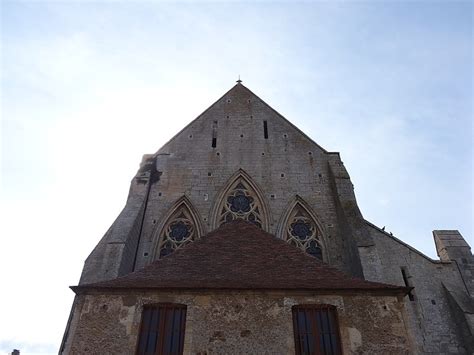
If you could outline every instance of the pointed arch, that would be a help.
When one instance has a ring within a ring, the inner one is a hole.
[[[277,233],[278,237],[299,248],[322,261],[328,261],[327,250],[325,246],[325,239],[322,226],[318,221],[315,214],[310,207],[300,196],[296,195],[294,199],[289,205],[281,220]]]
[[[269,218],[268,209],[263,194],[258,186],[249,175],[244,170],[239,169],[228,181],[217,197],[214,203],[214,207],[212,215],[213,229],[214,229],[227,222],[237,219],[245,220],[253,223],[264,230],[268,231]]]
[[[179,198],[170,209],[159,225],[155,233],[155,245],[153,259],[155,260],[170,254],[176,250],[193,241],[200,238],[203,234],[203,230],[198,213],[194,208],[191,202],[185,195]]]

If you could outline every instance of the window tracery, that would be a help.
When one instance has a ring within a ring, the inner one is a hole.
[[[285,230],[287,242],[301,249],[310,255],[319,259],[322,260],[322,235],[316,223],[306,210],[298,204],[293,209],[288,219]]]
[[[219,225],[238,219],[246,220],[256,225],[261,228],[263,228],[262,206],[258,197],[253,189],[243,178],[239,178],[225,196],[220,211],[218,222]]]
[[[168,219],[162,230],[160,237],[160,242],[158,256],[161,258],[172,253],[176,250],[193,241],[198,237],[197,227],[191,214],[186,206],[182,204]]]

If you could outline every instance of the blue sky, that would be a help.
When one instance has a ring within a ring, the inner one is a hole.
[[[2,208],[0,266],[3,287],[0,308],[0,354],[18,348],[28,354],[57,352],[74,294],[67,287],[78,282],[83,262],[124,205],[130,182],[144,153],[152,153],[224,93],[241,74],[244,84],[329,151],[339,151],[351,176],[363,217],[387,230],[429,256],[437,258],[431,234],[432,229],[459,229],[473,246],[472,102],[473,86],[473,6],[471,2],[439,1],[304,2],[187,3],[139,2],[3,1],[1,11],[1,204]]]

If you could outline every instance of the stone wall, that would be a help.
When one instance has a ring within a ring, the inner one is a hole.
[[[268,210],[269,223],[268,232],[277,235],[287,209],[297,196],[304,200],[317,218],[325,239],[327,262],[349,273],[362,275],[354,240],[340,225],[329,172],[329,163],[338,167],[338,176],[345,175],[344,180],[350,179],[337,153],[328,153],[244,87],[238,85],[218,101],[159,150],[157,154],[157,170],[161,172],[160,181],[153,185],[144,222],[143,236],[137,258],[137,269],[153,261],[158,241],[160,223],[173,206],[184,194],[193,205],[204,228],[204,233],[211,231],[215,226],[214,210],[219,201],[219,193],[225,189],[231,178],[242,168],[259,188]],[[353,194],[352,184],[348,180],[343,193]],[[268,138],[264,137],[264,122],[267,122]],[[212,147],[212,134],[216,135],[216,148]]]
[[[404,269],[408,285],[414,287],[412,301],[407,297],[405,301],[409,319],[409,329],[417,348],[417,353],[430,354],[467,354],[465,342],[461,336],[459,327],[463,323],[454,316],[451,309],[444,285],[451,285],[453,289],[460,291],[467,295],[467,290],[455,263],[438,261],[431,259],[397,239],[369,224],[368,230],[374,242],[373,246],[359,247],[365,278],[369,280],[405,286],[402,269]]]
[[[135,353],[143,305],[164,302],[178,303],[187,305],[184,354],[289,354],[294,353],[294,340],[291,307],[298,304],[331,304],[337,307],[342,345],[345,354],[409,354],[409,344],[405,327],[403,303],[393,296],[377,296],[365,294],[353,295],[320,295],[299,293],[235,291],[214,293],[202,292],[164,293],[166,292],[118,294],[93,294],[80,296],[72,322],[71,335],[66,346],[65,353],[78,354],[101,354],[105,353],[124,354]]]
[[[474,257],[471,252],[471,248],[461,235],[458,230],[434,230],[433,234],[438,254],[443,261],[450,261],[456,263],[459,271],[470,294],[474,296]]]
[[[463,331],[450,308],[446,289],[467,293],[466,286],[471,292],[474,288],[474,262],[469,247],[452,242],[453,233],[441,233],[438,240],[440,254],[445,261],[435,261],[364,221],[358,208],[350,178],[338,154],[327,152],[242,85],[237,85],[160,149],[155,155],[159,179],[150,186],[142,168],[132,182],[129,198],[123,211],[86,261],[81,280],[81,284],[111,279],[147,265],[154,260],[160,228],[175,203],[184,196],[196,212],[203,235],[215,227],[215,207],[218,203],[220,194],[239,169],[243,169],[258,187],[268,211],[268,231],[281,237],[285,215],[297,196],[308,205],[321,228],[325,246],[324,261],[352,275],[363,276],[369,280],[401,285],[406,285],[401,272],[403,267],[408,284],[415,287],[412,301],[406,299],[407,319],[413,343],[420,354],[466,353]],[[466,320],[463,324],[474,324],[472,313],[465,311]],[[267,126],[267,138],[264,131],[264,121]],[[216,138],[216,145],[212,146],[212,137]],[[145,156],[144,163],[153,157]]]

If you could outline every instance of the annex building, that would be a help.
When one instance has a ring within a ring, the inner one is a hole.
[[[132,182],[126,206],[86,260],[79,285],[71,287],[76,295],[60,352],[66,354],[474,354],[474,259],[469,246],[457,230],[439,230],[432,232],[440,260],[433,260],[364,219],[357,205],[351,180],[338,153],[326,151],[239,82],[154,154],[145,156]]]

